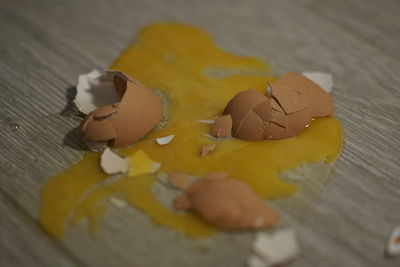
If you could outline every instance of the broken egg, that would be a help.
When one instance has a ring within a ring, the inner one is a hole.
[[[387,241],[385,251],[388,256],[400,256],[400,226],[396,226],[392,231]]]
[[[232,120],[232,136],[239,139],[250,141],[266,139],[281,139],[296,136],[303,132],[306,127],[310,124],[313,118],[331,116],[333,113],[333,102],[329,94],[324,91],[320,86],[304,76],[294,72],[289,72],[284,75],[275,83],[268,86],[267,96],[260,93],[252,89],[238,93],[228,103],[223,112],[224,117],[230,115]],[[210,130],[210,133],[218,134],[216,122]]]
[[[237,180],[229,178],[228,174],[224,172],[215,172],[209,174],[202,179],[201,178],[189,185],[189,182],[184,182],[185,176],[174,176],[170,182],[185,192],[185,195],[181,195],[176,198],[173,205],[177,209],[193,209],[202,217],[207,221],[221,228],[236,230],[257,229],[275,225],[278,221],[278,216],[271,207],[266,204],[263,199],[257,196],[249,186]]]
[[[119,72],[111,71],[107,73],[112,78],[114,89],[120,98],[120,102],[115,104],[100,107],[88,114],[81,124],[80,129],[84,134],[85,141],[90,147],[97,143],[107,144],[116,148],[127,146],[139,140],[154,128],[161,121],[163,114],[163,106],[161,101],[153,91],[145,87],[136,81]]]
[[[210,134],[211,135],[217,138],[231,137],[232,122],[232,118],[231,115],[227,114],[229,115],[225,115],[218,118],[214,121],[212,126],[209,132]]]

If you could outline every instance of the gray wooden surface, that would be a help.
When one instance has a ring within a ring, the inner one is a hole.
[[[345,146],[335,173],[318,200],[310,206],[306,216],[298,216],[283,204],[281,208],[285,223],[298,231],[302,256],[291,266],[400,266],[400,258],[388,259],[383,256],[385,241],[392,227],[400,223],[400,169],[399,165],[400,135],[399,115],[400,111],[400,0],[371,1],[319,0],[177,1],[121,1],[0,0],[0,253],[0,266],[242,266],[249,253],[250,234],[220,234],[207,240],[194,241],[180,236],[173,231],[154,225],[149,218],[133,208],[112,209],[107,214],[97,239],[87,236],[85,227],[74,228],[61,242],[53,240],[41,231],[36,222],[40,200],[40,189],[48,179],[79,160],[82,153],[77,147],[71,129],[79,123],[78,119],[63,112],[79,73],[106,68],[130,42],[141,27],[152,22],[170,20],[191,23],[209,31],[220,46],[234,53],[257,56],[271,63],[277,74],[292,70],[320,70],[333,73],[335,80],[334,96],[337,116],[345,127]],[[16,131],[15,123],[21,126]]]

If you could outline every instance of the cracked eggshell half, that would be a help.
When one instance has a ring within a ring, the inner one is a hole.
[[[161,101],[153,91],[147,88],[136,81],[119,72],[111,71],[106,73],[113,81],[114,89],[121,98],[120,103],[101,107],[89,113],[80,126],[81,131],[84,133],[87,145],[94,142],[108,142],[108,144],[116,148],[127,146],[139,140],[154,128],[161,121],[163,114],[163,106]]]
[[[299,93],[304,97],[308,99],[310,104],[311,110],[311,116],[314,118],[330,116],[333,114],[334,108],[333,101],[330,95],[322,88],[316,83],[302,75],[298,73],[294,72],[288,72],[279,78],[274,85],[277,86],[283,86],[291,89]]]

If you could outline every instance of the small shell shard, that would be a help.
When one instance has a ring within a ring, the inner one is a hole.
[[[216,144],[212,143],[208,144],[206,144],[201,147],[200,150],[200,155],[203,157],[210,153],[214,151],[216,147]]]
[[[219,118],[216,119],[211,127],[210,132],[209,130],[210,135],[215,136],[213,137],[220,138],[229,137],[231,136],[232,126],[232,118],[230,114],[219,117]]]
[[[258,233],[255,238],[252,245],[252,250],[254,254],[251,256],[247,262],[247,266],[251,267],[260,266],[276,266],[290,262],[298,256],[299,252],[296,235],[295,231],[291,229],[279,229],[275,231],[270,233]],[[264,265],[260,265],[260,261],[264,263]]]
[[[213,124],[214,122],[214,120],[195,120],[199,123],[209,124]]]
[[[121,72],[113,71],[107,71],[105,75],[100,75],[97,71],[89,77],[96,77],[96,83],[100,89],[93,90],[88,87],[89,82],[84,80],[83,85],[78,86],[81,93],[78,92],[76,100],[79,106],[83,99],[90,100],[97,105],[102,105],[89,113],[82,123],[80,129],[84,134],[86,143],[90,144],[99,141],[113,141],[108,143],[117,148],[129,145],[139,140],[148,133],[161,121],[163,114],[163,106],[161,101],[153,91],[145,87],[138,82],[130,78]],[[114,97],[104,95],[103,91],[114,94]],[[103,105],[104,99],[112,103],[108,105]],[[88,91],[93,94],[96,98],[89,96]]]
[[[101,167],[105,173],[110,174],[124,173],[128,171],[129,167],[127,159],[124,158],[115,153],[108,148],[106,148],[101,155],[100,162]]]
[[[159,145],[165,145],[170,143],[175,136],[176,135],[168,135],[168,136],[157,138],[156,139],[156,143]]]
[[[392,231],[387,241],[385,251],[388,256],[400,256],[400,226],[396,226]]]

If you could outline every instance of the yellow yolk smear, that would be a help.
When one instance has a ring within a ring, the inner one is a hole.
[[[279,172],[298,167],[303,164],[321,161],[333,162],[340,152],[342,141],[342,129],[340,123],[334,118],[326,118],[316,119],[301,135],[285,140],[248,142],[234,139],[228,140],[211,140],[208,135],[210,125],[198,120],[210,120],[220,115],[228,101],[237,93],[252,88],[264,93],[268,83],[276,80],[270,73],[270,67],[262,61],[254,58],[234,55],[219,48],[215,45],[210,35],[198,28],[188,25],[176,23],[151,24],[143,29],[135,40],[112,65],[111,69],[121,71],[136,79],[149,88],[160,91],[168,100],[167,116],[168,122],[165,128],[154,130],[141,141],[129,148],[118,151],[124,156],[131,157],[138,151],[142,151],[131,159],[130,164],[144,167],[137,172],[138,176],[133,175],[134,169],[127,175],[113,182],[103,183],[106,176],[99,167],[99,155],[87,153],[82,161],[65,172],[51,179],[44,187],[42,195],[42,206],[39,219],[44,228],[55,237],[62,237],[68,224],[75,224],[85,218],[89,220],[92,230],[96,229],[99,220],[105,209],[104,200],[111,195],[118,194],[124,196],[130,204],[143,210],[159,224],[175,228],[179,231],[195,237],[207,236],[217,230],[192,212],[176,213],[165,208],[152,193],[152,188],[156,180],[156,174],[143,170],[155,161],[162,164],[158,172],[179,171],[201,176],[211,172],[222,171],[228,172],[231,177],[249,184],[258,194],[266,199],[273,199],[290,196],[296,192],[298,186],[280,180],[277,176]],[[216,143],[216,149],[204,157],[200,157],[199,148],[206,143]],[[176,135],[168,145],[159,146],[154,139],[172,134]]]

